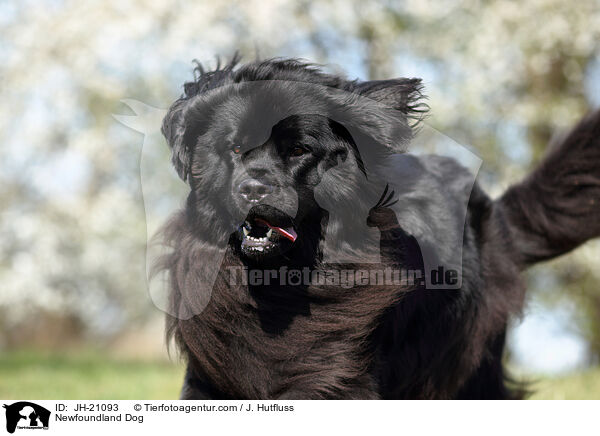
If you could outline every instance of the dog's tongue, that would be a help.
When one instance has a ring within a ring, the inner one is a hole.
[[[284,237],[292,241],[293,243],[297,238],[297,234],[293,228],[293,227],[282,228],[271,225],[271,224],[264,220],[259,218],[255,218],[255,221],[264,225],[275,231]]]

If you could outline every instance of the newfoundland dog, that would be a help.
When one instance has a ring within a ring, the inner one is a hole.
[[[600,234],[600,112],[588,116],[555,144],[534,172],[493,201],[479,187],[472,172],[450,157],[414,152],[412,145],[426,126],[421,122],[427,110],[419,78],[363,82],[325,73],[316,66],[285,58],[241,64],[235,59],[209,72],[198,66],[195,80],[184,85],[185,94],[170,107],[162,126],[177,174],[190,186],[186,206],[166,224],[161,238],[170,250],[157,265],[169,275],[170,312],[167,330],[188,362],[181,399],[504,399],[521,397],[524,391],[506,377],[502,359],[508,320],[523,308],[524,288],[518,274],[532,264],[559,256]]]

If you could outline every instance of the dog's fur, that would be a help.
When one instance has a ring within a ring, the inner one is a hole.
[[[354,268],[373,268],[372,255],[365,247],[341,246],[356,219],[381,231],[380,264],[424,269],[419,243],[410,229],[424,223],[443,232],[447,216],[434,204],[439,197],[453,202],[455,192],[468,188],[468,173],[451,159],[405,157],[412,167],[421,168],[404,193],[427,210],[427,214],[393,214],[390,201],[377,204],[376,181],[385,182],[386,172],[365,173],[365,159],[381,163],[406,150],[415,124],[423,115],[421,84],[417,79],[358,82],[323,73],[318,68],[293,60],[258,61],[239,66],[236,60],[209,73],[199,68],[199,78],[185,85],[185,94],[173,104],[163,122],[163,132],[173,153],[173,164],[191,189],[186,207],[165,226],[164,240],[174,251],[160,262],[171,275],[171,312],[190,316],[168,316],[168,331],[189,363],[181,398],[190,399],[276,398],[281,399],[394,399],[511,398],[520,396],[518,389],[508,389],[502,363],[507,321],[523,307],[524,290],[518,273],[533,263],[559,256],[600,233],[600,112],[588,116],[551,149],[550,153],[531,175],[493,202],[476,184],[471,191],[462,244],[462,287],[452,291],[429,290],[425,286],[397,287],[372,285],[347,289],[337,286],[231,285],[223,273],[231,266],[320,268],[323,261],[324,231],[335,232],[333,252],[346,251]],[[272,177],[278,186],[294,186],[298,194],[298,215],[294,218],[300,236],[289,251],[275,259],[246,258],[227,222],[241,206],[232,187],[238,183],[239,167],[255,178]],[[219,147],[231,146],[231,138],[244,142],[244,115],[261,106],[256,96],[247,96],[235,85],[263,81],[278,81],[274,87],[282,102],[278,110],[293,114],[279,122],[262,147],[243,149],[241,158],[232,157]],[[282,170],[269,154],[292,136],[315,139],[320,156],[302,157],[301,171]],[[353,203],[340,218],[327,213],[314,198],[319,188],[335,201]],[[206,261],[227,249],[211,290],[205,290]],[[395,119],[383,110],[329,94],[329,89],[372,100],[400,115]],[[336,179],[322,176],[341,159],[356,170]],[[322,87],[322,96],[308,96],[293,92],[294,84],[309,84]],[[356,138],[371,145],[368,157],[356,149]],[[226,247],[219,236],[228,235]],[[355,195],[373,189],[369,195]]]

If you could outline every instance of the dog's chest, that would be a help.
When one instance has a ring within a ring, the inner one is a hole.
[[[356,390],[360,390],[362,398],[375,396],[373,383],[367,372],[369,362],[364,352],[362,341],[356,341],[348,338],[347,332],[339,332],[329,326],[319,324],[320,319],[318,311],[307,316],[299,315],[293,318],[285,330],[278,332],[267,332],[258,317],[247,317],[231,326],[230,333],[222,337],[220,347],[224,352],[221,356],[226,356],[219,368],[220,379],[226,381],[226,386],[221,387],[226,391],[236,390],[234,397],[247,398],[335,398],[351,397]],[[207,343],[206,351],[210,353],[216,348]]]

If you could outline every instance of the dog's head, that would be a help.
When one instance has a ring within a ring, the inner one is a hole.
[[[209,72],[198,69],[199,75],[195,81],[185,84],[185,94],[173,104],[163,122],[163,132],[172,150],[172,159],[179,176],[189,184],[191,189],[186,211],[192,222],[196,236],[207,242],[227,241],[244,259],[255,263],[283,257],[293,258],[295,253],[314,255],[328,211],[317,201],[324,196],[333,203],[349,205],[356,211],[370,206],[361,204],[358,186],[366,186],[383,155],[404,151],[411,137],[413,120],[421,118],[424,107],[420,101],[421,94],[420,79],[359,82],[321,73],[316,67],[291,60],[259,61],[239,66],[235,57],[228,65]]]

